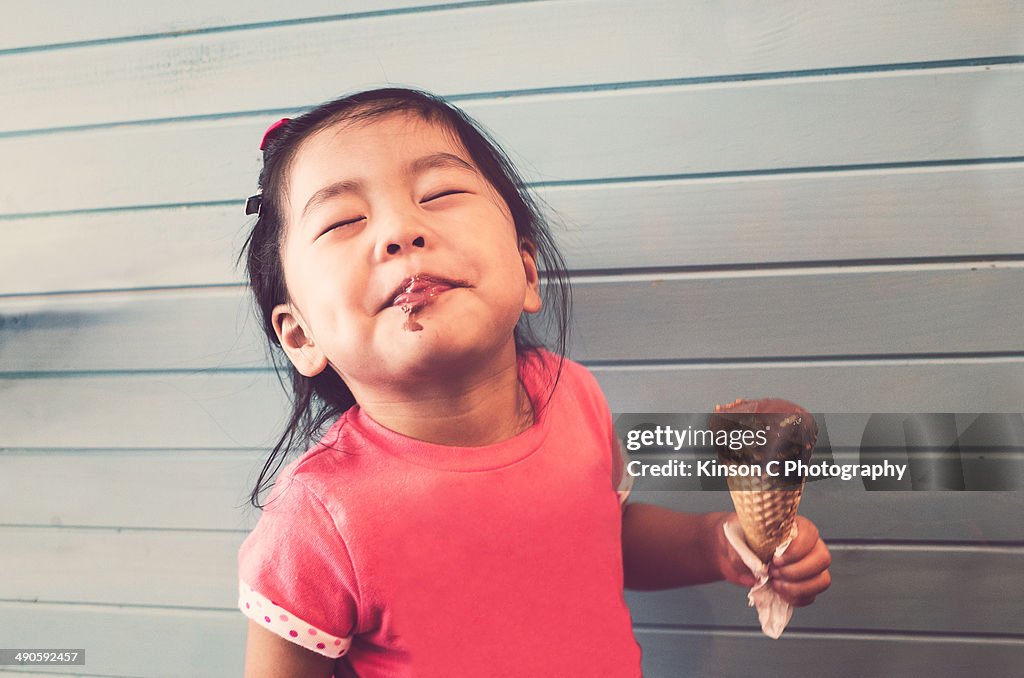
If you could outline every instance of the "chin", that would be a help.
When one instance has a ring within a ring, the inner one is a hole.
[[[491,361],[500,353],[504,346],[504,342],[496,346],[478,337],[467,335],[464,330],[443,331],[427,319],[419,321],[423,329],[418,331],[405,331],[409,336],[404,338],[396,349],[404,354],[397,361],[403,363],[405,368],[413,371],[432,372],[440,370],[448,374],[461,371],[475,363]],[[508,340],[508,345],[515,347],[510,333]]]

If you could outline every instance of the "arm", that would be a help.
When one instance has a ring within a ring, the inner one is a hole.
[[[329,677],[339,656],[347,652],[353,639],[358,615],[358,592],[353,564],[332,516],[321,500],[306,484],[286,475],[278,479],[256,526],[240,547],[238,558],[238,608],[249,620],[244,676],[250,678]],[[331,643],[331,650],[322,654],[314,648]],[[317,632],[307,635],[306,628]]]
[[[622,534],[623,559],[626,588],[638,590],[656,590],[719,581],[725,578],[719,556],[722,550],[716,539],[722,531],[722,525],[730,513],[693,514],[676,512],[656,505],[641,503],[627,503],[624,508]],[[754,583],[748,571],[749,585]]]
[[[245,661],[244,678],[331,678],[334,674],[335,659],[317,654],[285,639],[260,626],[254,621],[250,619]]]
[[[656,590],[724,580],[746,587],[754,586],[755,579],[726,540],[722,527],[726,520],[736,520],[733,513],[688,514],[645,503],[626,503],[622,518],[622,542],[625,588],[639,590]],[[797,516],[798,535],[779,561],[770,566],[769,575],[773,587],[785,601],[796,606],[808,605],[830,585],[830,555],[814,524],[801,516]]]

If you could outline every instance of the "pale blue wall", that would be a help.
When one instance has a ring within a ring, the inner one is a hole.
[[[285,399],[266,363],[233,259],[247,226],[240,205],[256,184],[259,136],[267,123],[348,91],[387,84],[413,85],[449,96],[489,127],[567,225],[560,236],[577,285],[575,358],[591,366],[616,411],[700,411],[741,395],[779,395],[821,412],[1022,412],[1024,390],[1024,5],[1013,0],[721,3],[688,1],[500,2],[358,1],[141,3],[92,0],[27,3],[0,25],[0,232],[0,646],[87,647],[86,676],[240,676],[246,626],[235,605],[235,551],[257,517],[239,508],[283,419]],[[725,585],[629,596],[648,676],[815,675],[1015,675],[1024,661],[1022,493],[864,493],[815,489],[803,506],[833,547],[835,585],[775,643],[761,636],[739,590]],[[728,500],[718,493],[645,494],[641,485],[633,497],[689,510],[723,510]]]

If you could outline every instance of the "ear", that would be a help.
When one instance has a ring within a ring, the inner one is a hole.
[[[272,322],[278,338],[283,349],[300,374],[307,377],[315,376],[324,370],[327,364],[327,358],[306,331],[304,321],[291,304],[278,304],[272,311]]]
[[[536,261],[536,248],[534,244],[523,238],[520,243],[520,251],[526,276],[527,288],[523,307],[523,311],[529,313],[537,313],[543,306],[539,290],[539,273]]]

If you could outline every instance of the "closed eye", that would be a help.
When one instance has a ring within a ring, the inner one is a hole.
[[[335,223],[331,225],[320,234],[321,236],[337,228],[347,226],[356,223],[365,219],[366,218],[361,216],[352,219]]]
[[[429,202],[449,195],[453,195],[458,194],[467,193],[467,191],[454,189],[450,190],[447,190],[424,199],[423,202]]]

